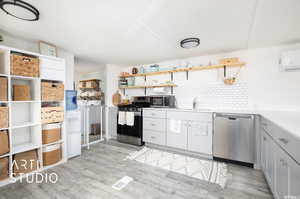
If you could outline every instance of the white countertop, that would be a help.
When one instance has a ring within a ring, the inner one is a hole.
[[[196,112],[223,113],[244,114],[255,114],[264,117],[277,125],[283,129],[289,132],[295,136],[300,139],[300,111],[287,111],[279,110],[281,111],[273,110],[258,110],[250,109],[246,110],[220,109],[203,109],[195,110],[191,109],[171,108],[145,108],[148,109],[156,109],[172,111],[191,112]]]
[[[257,111],[251,110],[250,109],[246,110],[242,110],[224,109],[204,109],[206,108],[196,110],[194,109],[176,108],[143,108],[145,109],[152,110],[156,110],[158,109],[167,111],[171,111],[188,112],[195,112],[202,113],[200,112],[213,113],[225,113],[248,114],[258,114]]]
[[[295,136],[300,139],[300,112],[296,111],[260,111],[259,114],[272,122],[276,124],[283,129],[289,132]]]

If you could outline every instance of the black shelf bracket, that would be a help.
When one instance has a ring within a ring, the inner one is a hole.
[[[147,88],[145,86],[144,90],[144,94],[146,97],[147,93]],[[144,78],[145,84],[146,85],[147,78],[145,74]]]
[[[189,71],[186,71],[186,80],[189,80]]]

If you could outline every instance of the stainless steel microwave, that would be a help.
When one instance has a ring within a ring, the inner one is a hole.
[[[176,100],[175,96],[171,95],[159,95],[155,96],[143,96],[135,97],[133,102],[136,103],[140,103],[145,102],[150,104],[150,107],[174,108],[176,107]]]

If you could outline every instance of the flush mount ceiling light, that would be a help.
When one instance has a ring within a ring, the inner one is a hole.
[[[183,48],[188,48],[186,49],[191,48],[192,48],[196,47],[200,45],[200,39],[198,38],[187,38],[185,39],[180,42],[180,46]]]
[[[31,21],[37,21],[39,18],[39,11],[33,6],[32,5],[21,0],[0,0],[0,8],[7,14],[22,20]]]

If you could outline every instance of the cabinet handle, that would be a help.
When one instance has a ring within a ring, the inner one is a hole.
[[[283,138],[279,138],[280,141],[285,144],[288,144],[289,141],[287,139]]]
[[[153,122],[151,125],[152,126],[156,126]]]
[[[151,139],[155,139],[155,136],[151,136]]]

